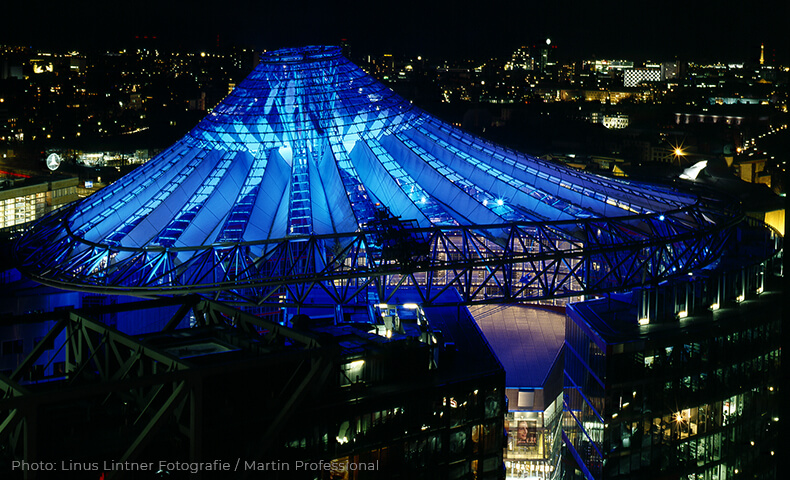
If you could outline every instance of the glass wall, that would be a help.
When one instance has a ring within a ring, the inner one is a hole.
[[[594,478],[650,478],[661,475],[676,478],[720,480],[746,473],[751,478],[775,478],[778,426],[778,380],[780,372],[781,319],[771,315],[735,316],[730,320],[710,321],[700,329],[675,327],[665,335],[642,335],[627,342],[608,345],[604,356],[582,319],[573,319],[574,312],[568,318],[566,333],[566,376],[564,432],[568,439],[568,457],[576,457]],[[566,471],[565,478],[583,478],[582,468],[575,472]]]
[[[569,316],[566,322],[565,385],[566,385],[564,402],[565,416],[563,430],[568,439],[567,447],[571,456],[584,465],[598,479],[603,463],[604,401],[604,383],[606,368],[606,357],[599,344],[602,340],[594,339]]]
[[[46,207],[45,192],[39,192],[26,195],[0,200],[0,228],[7,227],[24,223],[34,220],[42,216],[45,212]]]
[[[504,454],[507,479],[527,478],[537,480],[547,480],[553,478],[560,455],[560,448],[561,438],[559,424],[562,417],[562,394],[544,411],[510,411],[505,416],[506,445]]]

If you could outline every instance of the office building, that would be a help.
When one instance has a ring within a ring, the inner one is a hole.
[[[0,214],[0,228],[12,227],[36,220],[48,213],[77,199],[77,191],[78,179],[64,176],[55,176],[51,177],[40,177],[26,178],[14,177],[0,180],[0,203],[2,207]]]

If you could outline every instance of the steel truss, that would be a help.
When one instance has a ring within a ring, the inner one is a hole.
[[[214,244],[209,246],[176,248],[150,247],[137,249],[89,243],[69,230],[70,207],[58,212],[58,221],[44,222],[19,240],[14,250],[20,271],[42,283],[69,289],[146,296],[210,293],[224,301],[261,305],[302,306],[312,294],[319,293],[329,305],[366,303],[372,291],[385,302],[402,286],[415,287],[425,304],[437,304],[443,292],[454,287],[466,304],[529,301],[587,295],[657,282],[705,267],[718,258],[741,214],[698,204],[661,213],[556,222],[414,228],[399,232],[397,248],[375,228],[349,234],[292,237],[276,241]],[[42,239],[64,232],[68,235],[42,249]]]
[[[175,329],[191,310],[200,325],[228,325],[244,332],[252,340],[243,344],[244,349],[261,354],[251,361],[201,366],[175,356],[172,350],[156,348],[154,342],[133,338],[75,311],[60,312],[60,319],[9,377],[0,373],[0,444],[9,444],[11,457],[31,463],[42,459],[51,460],[52,451],[40,451],[42,430],[39,426],[52,410],[74,401],[95,405],[103,411],[116,411],[115,417],[127,419],[117,442],[122,453],[114,462],[136,461],[163,428],[178,432],[189,447],[190,461],[200,461],[203,431],[202,378],[221,376],[245,369],[282,367],[285,355],[295,367],[284,387],[273,392],[275,409],[255,450],[262,455],[293,413],[306,392],[325,383],[333,370],[335,349],[322,346],[314,336],[297,331],[198,296],[130,303],[108,308],[117,311],[180,305],[161,333],[167,333]],[[65,353],[65,371],[48,378],[31,378],[31,367],[44,361],[43,352],[53,348]],[[67,453],[68,446],[56,445],[59,454]],[[32,478],[38,472],[27,469],[24,478]],[[56,318],[59,312],[54,312],[40,321]],[[116,471],[109,473],[109,478],[124,474]],[[272,352],[282,352],[278,355],[266,355]]]

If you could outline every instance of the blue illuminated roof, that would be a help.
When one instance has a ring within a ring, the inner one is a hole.
[[[256,69],[182,139],[135,171],[70,208],[44,219],[17,250],[22,262],[41,279],[49,275],[81,282],[108,284],[163,285],[176,280],[162,269],[189,273],[191,284],[206,282],[195,248],[218,245],[248,245],[301,236],[340,235],[363,230],[382,208],[420,227],[489,225],[519,222],[571,222],[583,219],[644,215],[681,210],[696,203],[699,198],[666,188],[600,177],[549,163],[482,140],[434,118],[391,91],[341,55],[339,47],[316,46],[265,53]],[[268,250],[244,247],[238,268],[246,269]],[[700,222],[715,222],[698,216],[687,221],[682,213],[673,216],[674,230],[697,227]],[[223,281],[233,281],[227,261],[215,256],[212,265],[223,267]],[[640,235],[654,235],[657,223],[653,221]]]
[[[483,141],[439,121],[417,109],[340,55],[339,47],[310,47],[265,53],[259,66],[194,129],[176,144],[139,169],[84,201],[72,215],[72,231],[92,242],[140,247],[145,245],[180,246],[281,238],[288,235],[352,232],[371,220],[376,204],[386,205],[394,215],[416,220],[422,226],[433,224],[483,224],[534,219],[557,220],[589,216],[615,216],[629,213],[662,210],[690,200],[674,194],[670,199],[642,189],[630,191],[620,183],[563,169]]]

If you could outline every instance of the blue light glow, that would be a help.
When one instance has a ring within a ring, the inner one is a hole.
[[[256,69],[181,140],[138,169],[78,204],[74,209],[42,220],[40,233],[29,236],[26,262],[45,272],[54,267],[75,276],[123,262],[128,265],[102,281],[122,283],[134,281],[136,272],[188,264],[201,254],[190,247],[243,244],[240,262],[255,263],[267,247],[247,246],[296,236],[348,234],[366,229],[381,205],[395,216],[424,227],[560,221],[571,232],[576,220],[644,215],[676,211],[694,205],[698,198],[667,188],[594,176],[544,161],[490,143],[444,123],[413,106],[343,57],[339,48],[316,46],[265,53]],[[689,227],[670,218],[660,233],[652,221],[639,219],[642,225],[616,233],[628,236],[672,234]],[[220,273],[200,271],[202,259],[187,273],[207,283]],[[47,222],[57,221],[69,228],[47,228]],[[67,252],[46,257],[39,252]],[[107,260],[95,261],[100,252]]]

